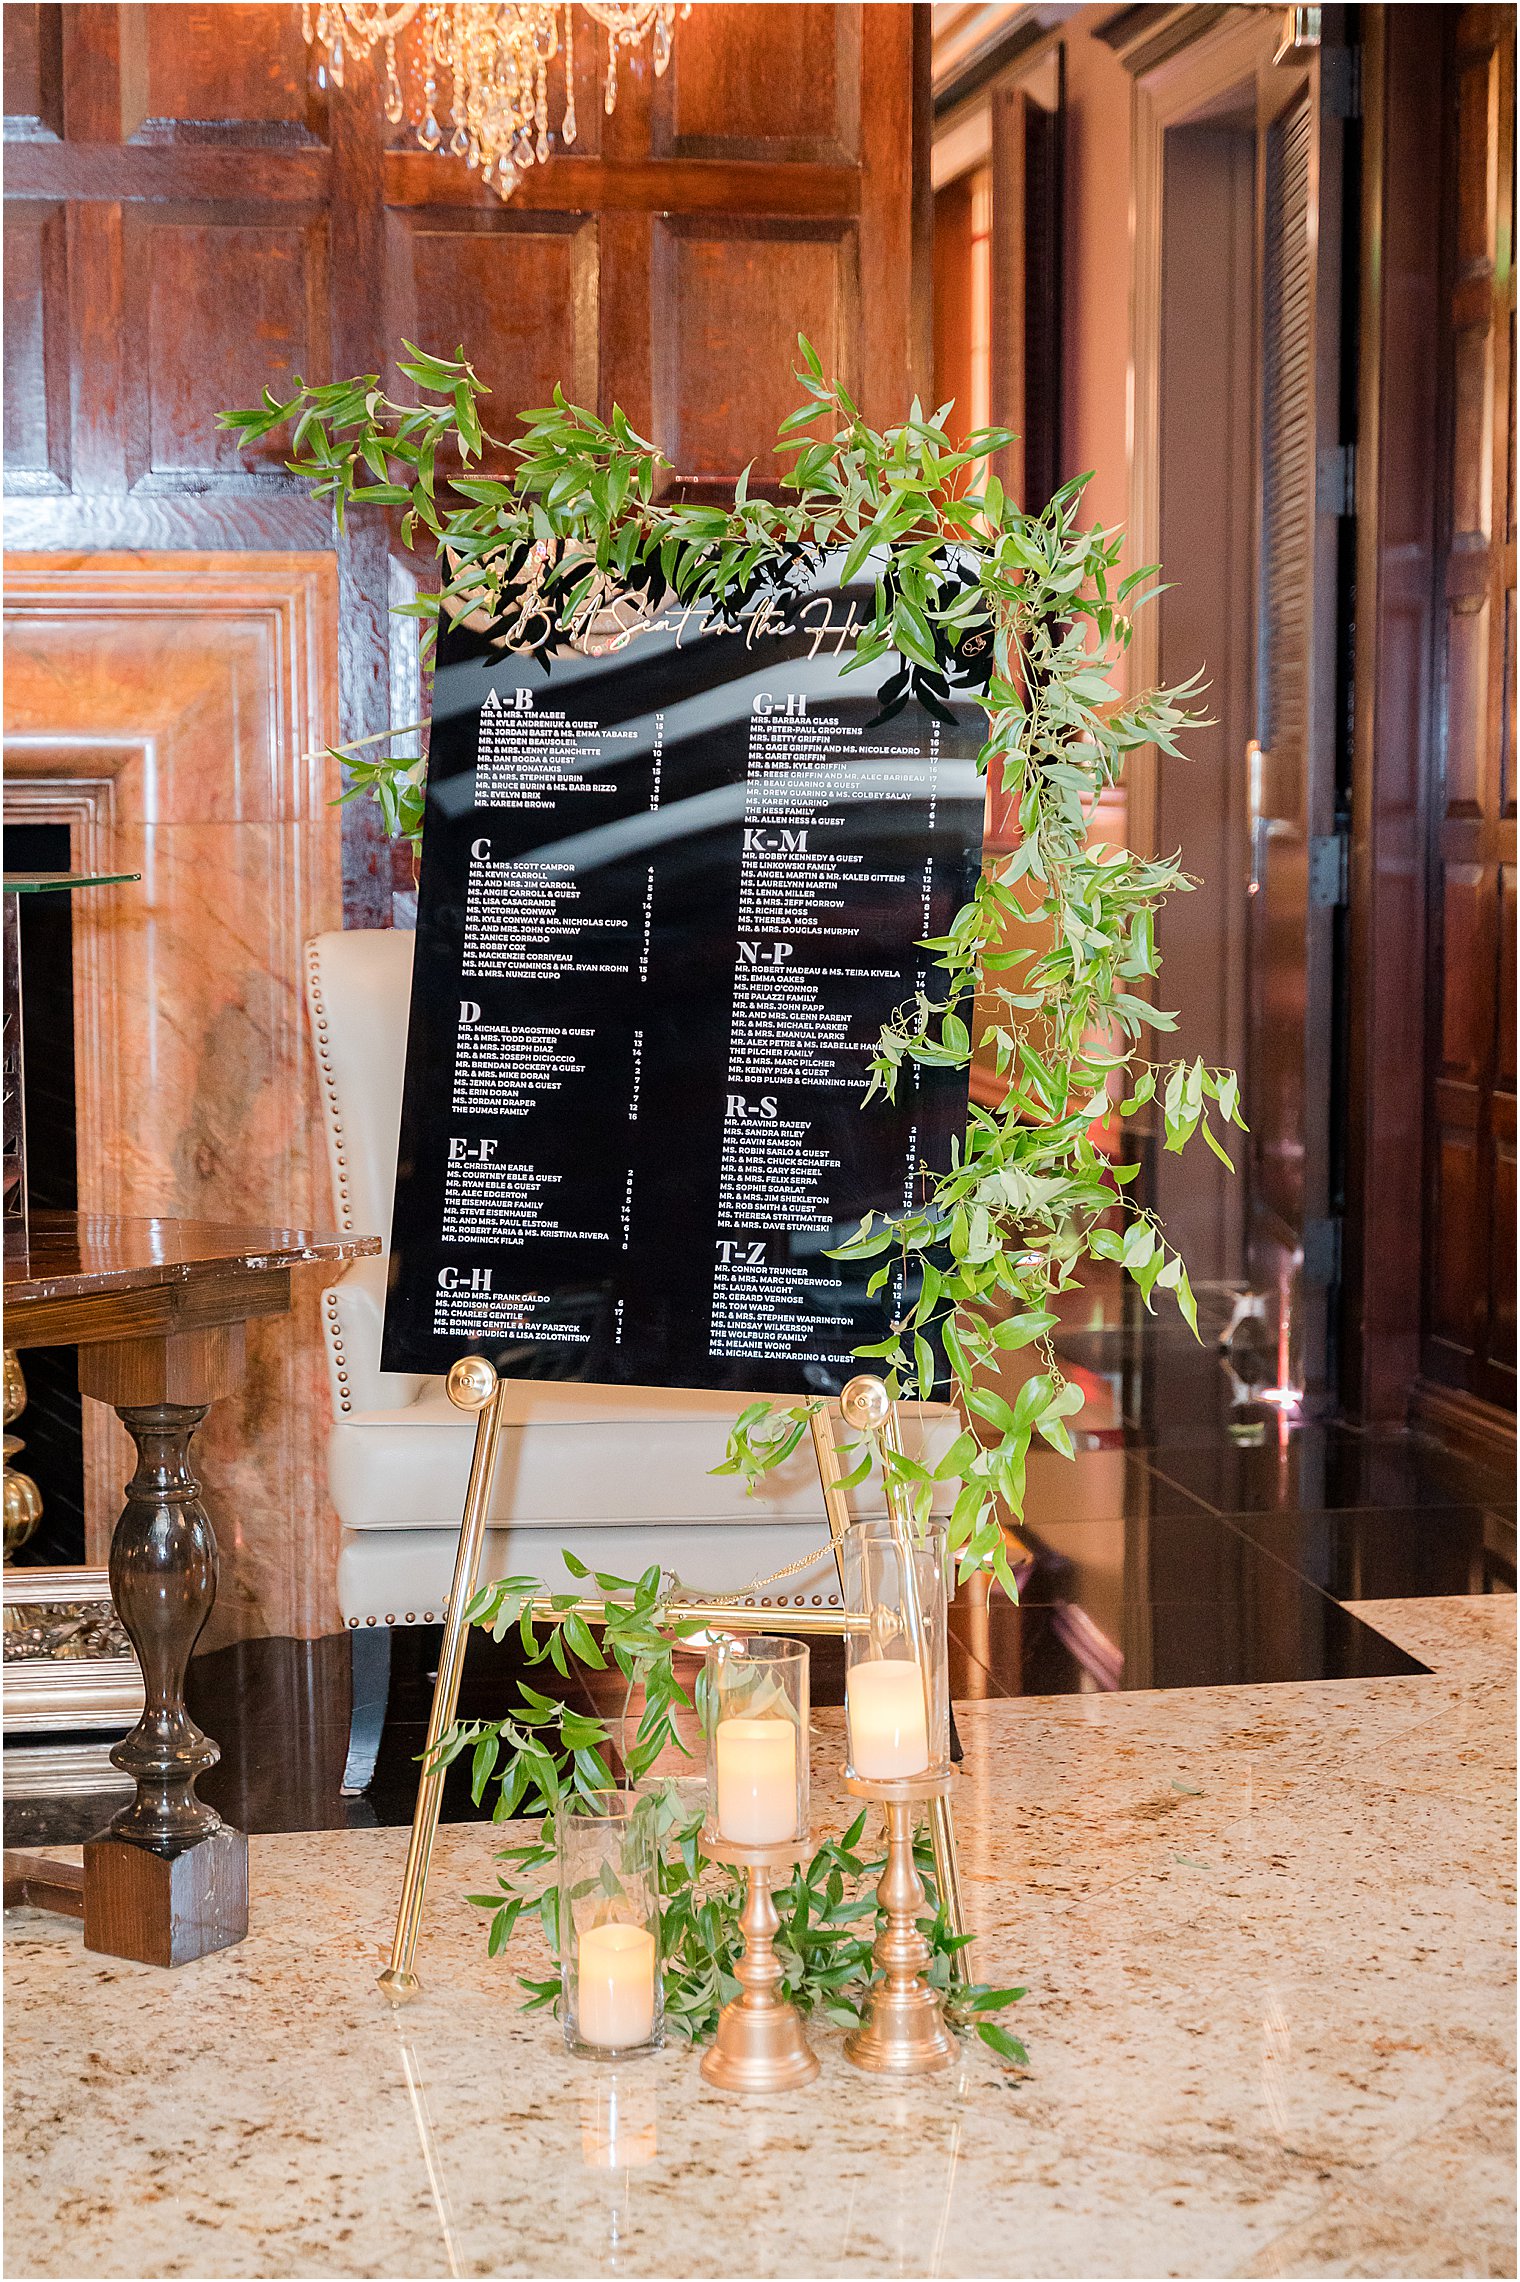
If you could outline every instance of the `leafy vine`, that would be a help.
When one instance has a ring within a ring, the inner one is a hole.
[[[1122,533],[1081,527],[1082,477],[1033,511],[1011,499],[990,465],[1009,433],[982,429],[957,446],[944,425],[951,406],[876,431],[801,339],[800,406],[782,424],[777,447],[791,461],[776,497],[750,493],[747,469],[727,507],[662,496],[670,464],[614,407],[608,422],[564,400],[521,414],[507,475],[481,474],[483,385],[469,363],[407,348],[398,368],[417,400],[396,399],[370,374],[221,416],[245,443],[293,423],[290,465],[342,519],[352,506],[399,509],[403,541],[433,544],[441,592],[402,607],[422,619],[426,656],[441,612],[465,615],[517,649],[626,642],[665,599],[729,620],[781,608],[826,561],[841,587],[867,575],[875,601],[856,629],[853,669],[891,660],[877,695],[888,713],[915,699],[934,713],[971,694],[987,715],[980,769],[997,772],[1018,826],[1017,846],[993,858],[935,950],[943,985],[900,1009],[879,1035],[868,1094],[892,1095],[909,1065],[965,1068],[981,1052],[1003,1090],[995,1108],[975,1101],[949,1168],[923,1167],[910,1209],[868,1217],[835,1256],[875,1261],[872,1290],[898,1283],[904,1296],[888,1337],[856,1352],[879,1366],[893,1394],[932,1396],[945,1364],[962,1428],[934,1469],[872,1441],[865,1455],[922,1515],[938,1480],[959,1482],[948,1538],[962,1578],[987,1566],[1013,1591],[1000,1515],[1021,1513],[1033,1438],[1069,1455],[1081,1390],[1063,1377],[1049,1336],[1086,1260],[1116,1261],[1149,1307],[1165,1292],[1197,1331],[1186,1268],[1151,1210],[1130,1192],[1139,1168],[1099,1142],[1094,1129],[1159,1104],[1165,1149],[1179,1152],[1198,1133],[1229,1164],[1214,1124],[1243,1126],[1235,1074],[1183,1055],[1153,1058],[1141,1043],[1176,1026],[1155,999],[1157,911],[1190,884],[1176,860],[1150,859],[1090,839],[1093,809],[1141,747],[1176,754],[1198,681],[1124,698],[1117,681],[1136,612],[1160,591],[1147,568],[1121,576]],[[420,833],[426,763],[343,750],[346,797],[372,792],[392,832]],[[758,1403],[736,1421],[725,1468],[752,1481],[795,1449],[811,1406]],[[1027,1348],[1035,1365],[1011,1398],[989,1381],[1009,1356]]]

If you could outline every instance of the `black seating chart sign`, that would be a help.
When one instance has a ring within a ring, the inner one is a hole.
[[[507,1375],[792,1394],[836,1391],[853,1372],[852,1348],[886,1335],[897,1290],[866,1291],[879,1262],[829,1259],[867,1210],[902,1210],[924,1164],[943,1169],[967,1116],[965,1072],[906,1071],[895,1103],[861,1104],[881,1023],[939,978],[919,939],[944,933],[980,864],[983,795],[974,760],[986,730],[979,706],[956,704],[954,727],[912,701],[884,721],[876,690],[894,659],[844,672],[868,596],[817,586],[726,628],[674,605],[595,656],[563,648],[545,664],[457,621],[440,632],[383,1367],[441,1373],[462,1353],[484,1353]]]

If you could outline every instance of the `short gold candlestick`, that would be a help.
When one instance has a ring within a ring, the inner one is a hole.
[[[699,2069],[704,2080],[720,2089],[749,2094],[789,2090],[811,2082],[819,2073],[819,2061],[807,2042],[797,2009],[778,1994],[784,1972],[772,1946],[780,1922],[770,1890],[774,1874],[795,1862],[803,1848],[800,1841],[754,1847],[707,1836],[703,1849],[714,1859],[744,1870],[748,1884],[740,1922],[745,1936],[745,1951],[735,1969],[742,1993],[722,2010],[714,2043],[704,2055]]]
[[[846,1787],[853,1795],[884,1804],[888,1826],[888,1853],[877,1893],[887,1918],[874,1946],[874,1958],[884,1977],[871,1988],[862,2023],[846,2040],[845,2055],[863,2070],[907,2076],[942,2069],[955,2054],[955,2041],[945,2021],[941,1995],[922,1977],[932,1952],[917,1923],[926,1903],[925,1890],[914,1861],[913,1834],[915,1805],[947,1797],[956,1776],[953,1767],[912,1776],[876,1779],[847,1775]]]

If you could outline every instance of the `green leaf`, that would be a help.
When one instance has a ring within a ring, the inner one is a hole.
[[[982,2012],[1004,2009],[1021,2000],[1028,1992],[1022,1987],[980,1989],[975,1993],[974,2009]],[[964,2003],[971,2004],[972,2000],[969,1993]]]
[[[988,1387],[976,1387],[968,1397],[969,1408],[1005,1433],[1013,1432],[1017,1423],[1014,1411],[1003,1396]]]
[[[1043,1336],[1057,1325],[1059,1318],[1049,1310],[1033,1310],[1022,1312],[992,1326],[991,1336],[995,1345],[1004,1350],[1020,1348]]]
[[[605,1669],[605,1658],[584,1618],[574,1613],[568,1613],[563,1620],[564,1635],[570,1651],[579,1661],[596,1669]]]

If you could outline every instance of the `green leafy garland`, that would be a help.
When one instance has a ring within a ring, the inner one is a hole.
[[[1068,1455],[1081,1391],[1063,1378],[1049,1337],[1087,1259],[1118,1261],[1149,1307],[1163,1290],[1197,1331],[1186,1269],[1152,1213],[1128,1193],[1139,1166],[1116,1161],[1092,1139],[1094,1123],[1159,1104],[1168,1152],[1197,1135],[1230,1163],[1210,1120],[1243,1127],[1235,1074],[1185,1057],[1151,1059],[1140,1041],[1176,1024],[1153,1000],[1157,910],[1188,882],[1178,866],[1089,841],[1092,810],[1137,749],[1176,753],[1198,682],[1124,699],[1115,683],[1137,611],[1159,591],[1148,569],[1120,577],[1121,532],[1080,527],[1083,477],[1032,512],[1010,499],[990,465],[1009,433],[983,429],[957,447],[940,411],[875,431],[802,339],[799,408],[782,424],[778,447],[792,459],[778,499],[749,495],[747,470],[726,508],[660,496],[669,465],[615,407],[607,423],[563,399],[521,415],[509,476],[470,474],[488,444],[473,367],[408,347],[398,366],[416,400],[396,399],[370,374],[221,416],[245,444],[293,422],[290,465],[342,519],[351,505],[399,509],[403,541],[436,547],[442,610],[492,627],[521,649],[626,636],[668,597],[732,623],[785,603],[828,557],[842,587],[868,575],[875,604],[857,628],[852,668],[891,661],[878,691],[884,711],[974,697],[988,719],[979,768],[997,767],[1020,832],[1015,852],[992,861],[934,950],[942,984],[900,1009],[879,1035],[868,1094],[892,1097],[906,1065],[968,1068],[974,1049],[989,1056],[1003,1092],[996,1108],[974,1102],[949,1169],[923,1168],[912,1209],[868,1218],[834,1256],[874,1260],[873,1293],[900,1277],[904,1299],[888,1338],[855,1352],[880,1366],[891,1393],[931,1397],[944,1354],[962,1429],[933,1470],[867,1436],[852,1482],[875,1467],[924,1517],[937,1480],[960,1482],[948,1537],[962,1580],[984,1566],[1014,1593],[1000,1513],[1020,1515],[1033,1437]],[[470,1616],[499,1632],[516,1622],[530,1661],[615,1663],[646,1698],[624,1773],[637,1781],[676,1738],[675,1639],[654,1571],[636,1583],[598,1578],[609,1601],[601,1646],[569,1594],[541,1640],[527,1605],[537,1581],[508,1578],[478,1595]],[[524,1685],[509,1719],[455,1727],[441,1754],[473,1753],[476,1800],[495,1776],[499,1818],[525,1807],[546,1817],[538,1841],[504,1856],[522,1876],[546,1866],[554,1816],[612,1782],[606,1726]],[[872,1906],[850,1884],[861,1872],[855,1830],[823,1850],[785,1895],[793,1994],[839,2006],[870,1968],[866,1945],[848,1930]],[[671,2019],[709,2025],[738,1949],[732,1909],[683,1832],[667,1859]],[[372,793],[392,834],[421,834],[425,762],[340,748],[346,798]],[[757,1402],[738,1418],[722,1469],[752,1481],[795,1450],[814,1406]],[[508,1877],[492,1898],[492,1948],[501,1948],[531,1898]],[[1037,1361],[1011,1401],[986,1379],[1015,1351]],[[441,612],[431,595],[411,604],[428,658]],[[949,1936],[936,1918],[936,1955],[948,1973]],[[988,2011],[1014,1993],[979,1991]],[[447,451],[464,471],[439,475]]]
[[[1138,609],[1158,591],[1149,569],[1118,577],[1123,535],[1078,523],[1086,477],[1067,484],[1037,513],[1018,506],[989,468],[1008,431],[980,430],[957,448],[943,425],[950,406],[877,432],[801,339],[801,406],[782,423],[778,448],[792,456],[780,500],[749,495],[746,470],[729,508],[659,497],[668,464],[615,407],[608,423],[563,399],[521,415],[510,476],[468,474],[488,442],[478,406],[487,392],[469,364],[408,349],[398,368],[420,401],[398,401],[370,374],[221,416],[244,444],[294,422],[290,465],[342,519],[351,505],[399,508],[406,543],[426,533],[440,556],[442,608],[510,622],[542,643],[583,639],[632,593],[738,616],[787,592],[803,569],[842,549],[839,583],[874,575],[874,611],[857,632],[853,668],[892,658],[882,701],[944,708],[953,693],[974,695],[988,717],[980,769],[997,764],[1020,827],[1016,851],[989,864],[945,936],[933,940],[944,988],[901,1009],[878,1039],[869,1091],[892,1097],[905,1064],[968,1068],[976,1040],[1005,1088],[997,1108],[971,1103],[966,1134],[948,1170],[924,1169],[913,1209],[868,1218],[835,1256],[879,1260],[869,1288],[882,1291],[900,1270],[905,1305],[888,1338],[856,1352],[881,1366],[891,1393],[931,1397],[942,1349],[963,1427],[933,1477],[961,1482],[948,1533],[962,1579],[987,1566],[1013,1591],[999,1511],[1022,1512],[1027,1455],[1035,1435],[1066,1455],[1082,1392],[1062,1377],[1049,1336],[1086,1259],[1117,1261],[1150,1305],[1164,1290],[1197,1330],[1185,1266],[1152,1212],[1127,1193],[1139,1166],[1115,1161],[1092,1140],[1094,1121],[1160,1101],[1166,1150],[1179,1152],[1196,1132],[1229,1164],[1209,1117],[1242,1126],[1235,1074],[1183,1057],[1157,1061],[1140,1053],[1142,1034],[1176,1025],[1146,994],[1159,970],[1155,915],[1170,892],[1190,886],[1179,865],[1088,842],[1091,809],[1142,746],[1176,754],[1197,681],[1122,701],[1114,679]],[[813,1408],[762,1403],[738,1419],[726,1466],[750,1481],[791,1454]],[[348,758],[347,796],[373,791],[392,832],[421,829],[425,762]],[[873,1440],[861,1461],[896,1481],[921,1517],[933,1498],[929,1469]],[[1010,1400],[984,1380],[1011,1353],[1031,1347],[1039,1363]],[[430,596],[403,607],[423,620],[425,656],[441,613]],[[991,647],[991,675],[979,686],[970,661]],[[445,447],[467,471],[439,478]]]

